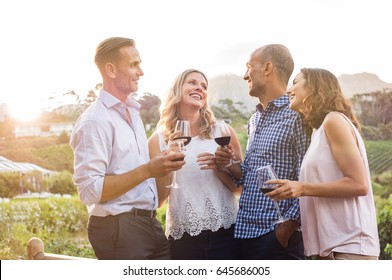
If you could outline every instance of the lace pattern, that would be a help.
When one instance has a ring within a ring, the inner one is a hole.
[[[236,208],[230,207],[222,201],[222,208],[220,212],[214,207],[210,199],[205,200],[205,206],[203,215],[199,216],[192,206],[190,202],[185,203],[185,211],[181,218],[180,212],[169,207],[168,212],[171,221],[166,230],[166,235],[171,236],[176,240],[181,238],[185,231],[192,236],[196,236],[204,230],[218,231],[222,227],[226,229],[236,222]]]
[[[194,136],[186,148],[185,159],[186,164],[177,172],[177,183],[182,187],[178,189],[171,189],[167,207],[166,224],[166,235],[172,237],[176,240],[181,238],[185,232],[193,236],[200,234],[204,230],[216,231],[222,227],[226,229],[235,223],[238,207],[238,202],[236,198],[233,194],[211,170],[201,170],[196,157],[201,153],[207,152],[214,153],[218,146],[213,139],[202,139]],[[160,148],[164,149],[165,144],[162,135],[159,133],[160,141]]]

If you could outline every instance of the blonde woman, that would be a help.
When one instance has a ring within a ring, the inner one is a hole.
[[[161,155],[166,148],[169,137],[173,134],[176,122],[179,118],[190,122],[192,138],[190,142],[186,147],[185,165],[177,173],[177,181],[181,188],[175,189],[169,189],[165,187],[169,184],[169,176],[156,179],[161,205],[167,200],[166,232],[170,246],[171,259],[240,259],[239,247],[234,237],[234,225],[238,209],[238,204],[235,194],[241,193],[241,188],[235,185],[228,174],[217,168],[214,162],[214,153],[218,147],[211,135],[211,125],[215,120],[214,116],[207,103],[207,96],[208,80],[202,72],[194,69],[188,69],[179,75],[176,79],[161,107],[161,116],[157,130],[149,139],[149,148],[151,158]],[[240,144],[235,132],[230,126],[231,136],[230,144],[233,148],[233,154],[238,159],[242,159]]]
[[[320,259],[378,259],[380,250],[375,208],[365,147],[359,131],[359,124],[353,113],[351,106],[344,97],[336,77],[327,70],[305,68],[295,77],[290,95],[290,108],[303,114],[306,122],[313,131],[311,143],[302,162],[299,181],[279,180],[269,181],[281,185],[278,189],[268,194],[272,199],[279,200],[294,197],[300,197],[300,204],[301,220],[305,252],[306,256],[315,256]]]

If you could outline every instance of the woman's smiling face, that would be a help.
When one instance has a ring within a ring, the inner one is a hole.
[[[207,89],[208,85],[206,80],[205,80],[204,76],[197,72],[193,72],[188,75],[185,80],[182,86],[182,91],[181,102],[184,106],[185,104],[198,106],[199,108],[203,107],[206,101],[207,95]]]
[[[304,109],[304,103],[305,99],[309,96],[309,92],[306,88],[306,80],[302,72],[301,72],[296,75],[296,76],[293,82],[293,86],[289,92],[290,105],[290,109],[300,112]]]

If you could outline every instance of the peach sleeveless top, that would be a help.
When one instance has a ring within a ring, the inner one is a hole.
[[[370,179],[370,175],[365,147],[362,138],[357,130],[345,115],[337,112],[332,112],[329,114],[338,114],[345,120],[349,121],[355,132],[359,149],[361,153],[367,172],[369,192],[366,196],[343,198],[305,197],[300,198],[301,221],[303,234],[305,255],[310,256],[315,255],[324,256],[328,256],[332,251],[336,252],[375,256],[379,255],[380,249],[376,218],[375,206]],[[344,177],[335,160],[331,151],[330,146],[322,125],[312,133],[311,143],[303,160],[300,173],[300,181],[307,182],[319,183],[337,180]]]

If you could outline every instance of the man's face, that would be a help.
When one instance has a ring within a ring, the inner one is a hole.
[[[139,53],[135,47],[127,46],[120,49],[121,57],[118,63],[116,63],[115,82],[116,87],[118,91],[125,95],[136,92],[138,89],[138,81],[143,74],[144,74],[140,66],[141,61]]]
[[[249,95],[254,97],[258,97],[261,95],[263,86],[264,84],[264,69],[262,63],[261,65],[259,49],[251,54],[250,58],[246,65],[247,69],[243,77],[243,79],[247,81],[248,83],[248,89]]]

